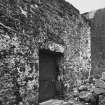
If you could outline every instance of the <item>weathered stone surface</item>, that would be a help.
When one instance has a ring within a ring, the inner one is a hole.
[[[105,72],[102,72],[101,80],[105,81]]]
[[[91,74],[92,74],[96,77],[94,78],[99,78],[101,77],[101,73],[105,71],[105,8],[104,8],[102,9],[101,9],[94,11],[84,14],[83,15],[90,21],[91,31],[91,50],[92,66],[92,70]]]
[[[105,93],[105,89],[101,88],[94,88],[93,91],[98,95]]]
[[[95,85],[96,87],[105,89],[105,82],[103,80],[99,79],[97,81],[96,79]]]
[[[99,87],[94,89],[96,90],[94,90],[96,94],[103,94],[101,98],[100,99],[99,105],[104,105],[105,103],[105,94],[104,96],[105,92],[105,82],[104,84],[105,79],[104,75],[105,69],[105,8],[101,9],[94,11],[84,14],[83,15],[90,21],[91,31],[91,61],[92,63],[91,68],[92,66],[91,75],[92,75],[96,78],[99,79],[97,78],[102,78],[100,79],[104,81],[98,81],[97,83],[97,87]]]
[[[88,78],[91,67],[90,62],[90,29],[88,23],[83,19],[78,10],[68,3],[63,0],[0,0],[0,102],[4,105],[37,105],[38,103],[39,73],[39,58],[38,54],[40,49],[48,49],[52,51],[59,52],[63,53],[64,57],[59,64],[60,74],[59,76],[63,82],[64,86],[64,95],[66,99],[70,95],[70,91],[73,86],[78,84],[78,80]]]

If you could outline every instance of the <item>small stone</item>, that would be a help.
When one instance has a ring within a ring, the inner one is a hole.
[[[95,85],[97,88],[101,88],[105,89],[105,82],[103,80],[99,79],[97,81],[96,79]]]
[[[102,72],[102,77],[101,78],[104,82],[105,80],[105,72]]]
[[[104,93],[105,93],[105,89],[99,88],[95,88],[93,89],[94,93],[96,93],[98,95]]]

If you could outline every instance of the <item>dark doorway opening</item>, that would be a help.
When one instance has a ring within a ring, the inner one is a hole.
[[[57,64],[57,58],[59,55],[59,53],[52,52],[48,50],[40,50],[39,53],[39,102],[41,102],[51,99],[55,99],[56,97],[56,82],[58,74],[58,70],[59,72],[58,68],[59,68]]]

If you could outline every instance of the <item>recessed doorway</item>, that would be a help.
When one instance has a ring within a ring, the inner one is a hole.
[[[54,52],[52,52],[48,50],[40,50],[39,53],[39,102],[41,102],[46,101],[50,99],[54,99],[56,96],[56,83],[58,72],[57,58],[59,54],[58,54]]]

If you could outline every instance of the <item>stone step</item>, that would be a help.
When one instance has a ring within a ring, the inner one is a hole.
[[[61,100],[51,99],[49,100],[41,103],[38,105],[63,105],[63,102],[65,101]]]
[[[79,104],[75,104],[73,100],[66,102],[63,100],[51,99],[49,100],[41,103],[38,105],[81,105]]]

